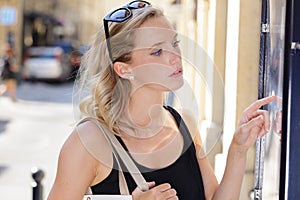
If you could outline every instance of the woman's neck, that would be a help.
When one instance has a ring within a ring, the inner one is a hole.
[[[166,119],[166,111],[163,107],[163,96],[162,92],[159,92],[151,90],[151,92],[147,91],[146,93],[143,89],[139,89],[141,90],[137,91],[131,96],[128,109],[128,115],[129,119],[136,127],[136,132],[137,136],[145,137],[149,137],[161,130],[165,123]]]

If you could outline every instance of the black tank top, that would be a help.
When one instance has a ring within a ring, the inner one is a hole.
[[[157,169],[153,170],[139,164],[133,160],[136,165],[142,173],[147,182],[155,181],[156,185],[164,183],[168,183],[175,189],[180,200],[204,200],[205,196],[203,183],[199,165],[198,164],[196,157],[195,147],[188,129],[178,112],[171,107],[167,106],[165,108],[171,113],[176,121],[179,130],[183,137],[184,141],[184,145],[182,153],[180,157],[172,164],[166,167],[161,169]],[[91,187],[93,194],[120,194],[119,187],[119,180],[117,166],[115,158],[114,160],[114,166],[110,174],[104,180],[97,184]],[[123,172],[127,183],[130,194],[137,187],[131,175],[127,172]],[[117,137],[124,149],[128,151],[124,143],[120,137]]]

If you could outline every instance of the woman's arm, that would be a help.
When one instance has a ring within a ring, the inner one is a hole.
[[[78,125],[64,144],[61,150],[59,157],[56,178],[53,186],[48,197],[48,200],[81,200],[89,187],[103,181],[108,176],[112,169],[113,161],[112,151],[103,134],[94,122],[90,121],[86,121]]]
[[[66,141],[62,148],[59,156],[57,172],[55,181],[53,186],[48,196],[48,200],[82,200],[83,196],[94,179],[96,174],[96,170],[97,162],[87,151],[82,144],[78,135],[77,131],[73,131],[69,138]]]
[[[243,112],[241,120],[238,127],[235,132],[232,142],[229,148],[227,160],[224,175],[220,184],[214,195],[214,199],[239,199],[240,192],[243,178],[246,166],[247,154],[248,149],[254,144],[257,139],[262,137],[269,131],[270,123],[268,111],[260,110],[260,107],[273,101],[277,98],[272,96],[257,101],[252,104]]]
[[[238,127],[235,133],[231,144],[229,148],[227,160],[224,175],[219,186],[213,170],[203,150],[201,138],[194,119],[186,113],[182,115],[185,120],[194,140],[198,162],[201,169],[206,199],[239,199],[240,192],[243,178],[246,166],[247,154],[248,149],[255,143],[256,139],[261,137],[268,132],[270,124],[268,112],[259,109],[260,107],[273,101],[277,98],[273,96],[256,101],[252,104],[244,111]]]

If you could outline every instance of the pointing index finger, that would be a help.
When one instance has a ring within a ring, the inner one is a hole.
[[[250,111],[255,111],[259,109],[261,107],[269,103],[270,103],[276,99],[278,98],[275,96],[268,96],[270,97],[266,97],[258,100],[252,104],[251,105],[249,108]]]

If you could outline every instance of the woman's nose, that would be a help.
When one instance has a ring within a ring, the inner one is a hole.
[[[178,65],[178,63],[181,63],[181,56],[180,52],[176,51],[169,52],[170,56],[169,54],[169,59],[170,65]]]

